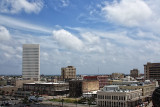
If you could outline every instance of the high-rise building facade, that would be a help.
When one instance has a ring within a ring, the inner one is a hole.
[[[38,44],[24,44],[23,47],[23,56],[22,61],[23,59],[22,64],[22,75],[23,79],[27,80],[32,79],[36,81],[38,81],[40,77],[40,45]]]
[[[152,80],[160,80],[160,63],[148,63],[144,65],[144,75],[145,79]]]
[[[130,76],[135,78],[138,77],[139,77],[139,70],[138,69],[134,69],[130,71]]]
[[[67,67],[61,68],[61,78],[64,80],[71,79],[75,79],[76,77],[76,68],[73,66],[69,66]]]

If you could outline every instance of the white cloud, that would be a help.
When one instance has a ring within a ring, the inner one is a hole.
[[[12,18],[2,15],[0,15],[0,24],[5,26],[10,27],[14,29],[27,31],[38,32],[50,33],[53,31],[48,28],[43,27],[39,25],[30,24],[30,23],[23,21],[22,21]]]
[[[4,26],[0,26],[0,40],[9,40],[11,37],[9,32]]]
[[[69,0],[61,0],[63,8],[64,7],[65,7],[69,5]]]
[[[43,7],[43,5],[42,1],[38,0],[39,1],[34,1],[30,2],[27,0],[1,0],[0,3],[0,12],[3,13],[10,13],[14,14],[19,13],[22,11],[25,11],[27,13],[33,13],[31,12],[35,13],[39,13]]]
[[[74,49],[79,51],[83,49],[84,45],[83,47],[83,42],[78,38],[74,35],[67,31],[63,29],[59,30],[54,30],[53,32],[53,36],[56,41],[59,41],[57,42],[61,44],[61,45],[70,49]]]
[[[118,2],[114,2],[113,4],[105,5],[106,6],[102,8],[102,11],[106,18],[112,22],[114,23],[123,25],[128,26],[138,26],[142,24],[144,22],[150,19],[152,15],[152,11],[148,5],[149,4],[147,4],[142,0],[122,0]]]
[[[15,49],[11,46],[6,45],[2,44],[0,44],[0,49],[8,53],[13,54],[15,53]]]
[[[89,43],[98,43],[100,41],[99,37],[94,34],[93,34],[90,32],[85,32],[87,33],[82,33],[81,36]]]

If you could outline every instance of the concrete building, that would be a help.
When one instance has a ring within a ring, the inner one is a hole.
[[[69,96],[72,97],[79,97],[83,95],[83,93],[87,93],[92,91],[96,91],[99,90],[99,81],[97,80],[72,80],[70,81],[69,82]]]
[[[23,91],[31,91],[33,94],[35,91],[36,95],[37,93],[41,95],[45,94],[46,95],[59,95],[68,94],[69,90],[69,84],[67,83],[52,83],[54,82],[45,83],[41,82],[43,83],[39,82],[41,83],[27,83],[23,85]]]
[[[120,73],[112,73],[111,76],[112,79],[119,79],[124,78],[124,74]]]
[[[121,90],[120,91],[119,86],[113,85],[109,85],[111,86],[105,86],[103,89],[103,90],[97,92],[97,103],[98,107],[134,107],[138,106],[141,98],[142,93],[142,89],[132,90]]]
[[[68,80],[77,78],[76,77],[76,68],[73,66],[69,66],[67,67],[61,68],[61,78],[64,80]]]
[[[130,76],[134,78],[139,77],[139,70],[138,69],[134,69],[130,71]]]
[[[142,95],[146,97],[151,97],[152,94],[154,90],[157,86],[156,82],[152,82],[151,84],[151,82],[146,80],[145,82],[131,81],[118,81],[112,82],[112,85],[119,85],[119,88],[122,89],[131,90],[142,89]]]
[[[148,63],[144,65],[144,78],[148,80],[157,80],[159,83],[160,85],[160,63],[149,63],[148,61]]]
[[[103,88],[105,85],[109,85],[108,82],[109,76],[107,75],[99,75],[97,76],[84,76],[83,79],[86,80],[98,80],[99,82],[99,88]]]
[[[40,77],[40,48],[39,44],[24,44],[23,47],[23,56],[22,61],[23,59],[22,64],[22,78],[25,80],[34,79],[32,80],[38,81]]]
[[[128,90],[126,89],[131,90],[142,89],[142,95],[146,97],[151,97],[152,94],[156,87],[156,83],[152,83],[150,84],[138,84],[124,85],[120,85],[119,88],[121,89],[125,89]]]

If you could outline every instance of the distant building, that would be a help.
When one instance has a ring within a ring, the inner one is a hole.
[[[147,80],[157,80],[159,83],[160,85],[160,63],[149,63],[148,61],[148,63],[144,65],[144,78]]]
[[[40,78],[40,48],[39,44],[24,44],[23,47],[23,56],[22,61],[23,59],[22,64],[22,78],[25,80],[34,79],[32,80],[38,81]]]
[[[69,66],[67,67],[61,68],[61,78],[64,80],[69,80],[77,78],[76,77],[76,68],[73,66]]]
[[[70,81],[69,82],[69,96],[72,97],[79,97],[83,95],[83,93],[87,93],[92,91],[96,91],[99,90],[99,84],[98,80],[72,80]]]
[[[143,83],[138,83],[140,84],[136,84],[124,85],[120,85],[119,87],[120,89],[129,90],[142,89],[142,95],[146,97],[148,97],[149,100],[151,96],[156,87],[156,83],[145,84]]]
[[[130,76],[134,78],[140,77],[139,76],[139,70],[138,69],[134,69],[130,71]]]
[[[97,92],[97,103],[98,107],[134,107],[138,106],[141,99],[142,93],[142,89],[132,90],[123,90],[118,88],[120,87],[115,85],[111,85],[109,86],[105,86],[103,89],[103,90]]]
[[[112,79],[119,79],[124,78],[124,74],[120,73],[112,73],[111,75]]]
[[[98,76],[84,76],[83,79],[86,80],[98,80],[99,82],[99,88],[102,88],[106,85],[108,85],[108,78],[110,78],[106,75],[100,75]]]
[[[50,82],[48,83],[27,83],[23,85],[23,91],[29,91],[37,93],[41,95],[45,94],[46,95],[59,95],[68,94],[69,88],[69,84],[67,83],[56,83]]]

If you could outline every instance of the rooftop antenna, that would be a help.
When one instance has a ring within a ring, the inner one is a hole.
[[[98,76],[99,74],[99,65],[98,67]]]

